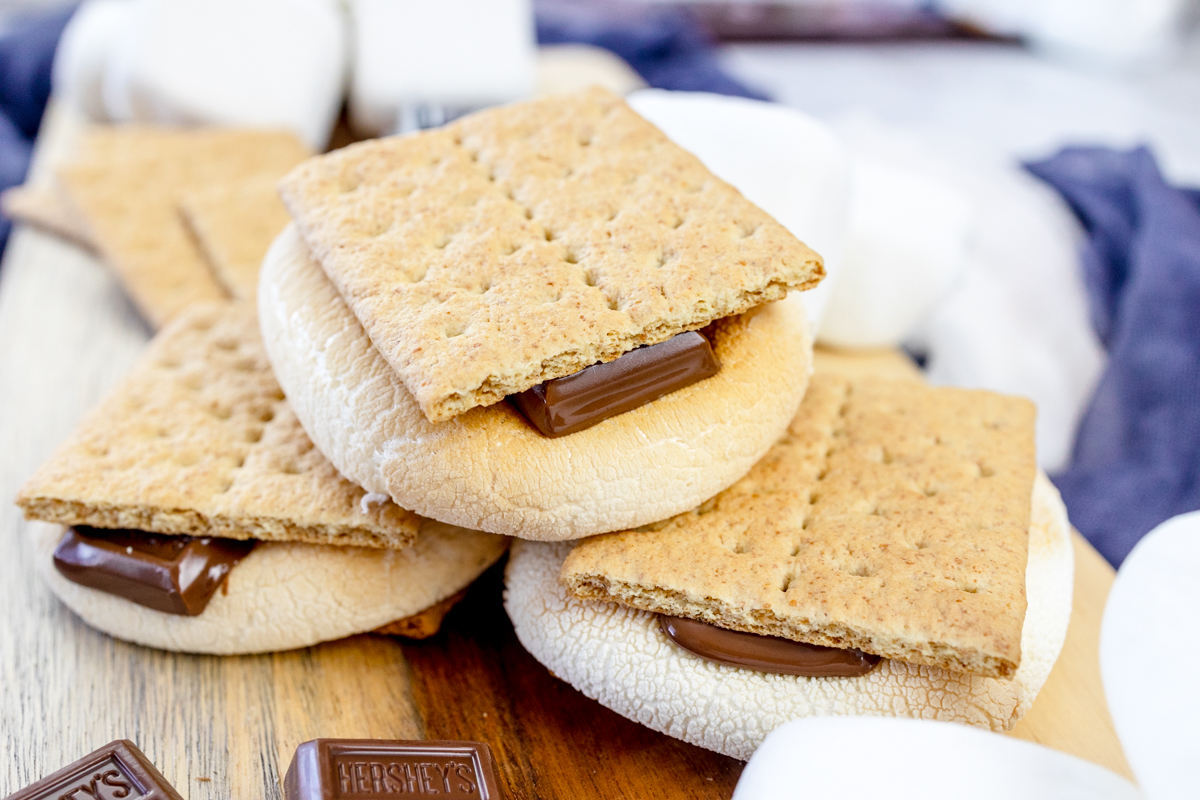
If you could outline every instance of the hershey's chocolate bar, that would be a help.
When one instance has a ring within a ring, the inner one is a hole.
[[[591,366],[571,375],[548,381],[508,398],[543,435],[551,438],[578,432],[609,418],[634,409],[672,392],[716,374],[721,367],[707,339],[694,331],[677,335],[662,343],[631,350],[613,361]]]
[[[841,649],[803,643],[776,637],[725,629],[696,620],[660,615],[660,627],[669,638],[683,648],[707,660],[751,670],[808,677],[856,677],[870,672],[881,658],[855,649]]]
[[[207,537],[175,536],[120,529],[106,529],[78,526],[67,530],[55,550],[54,561],[57,570],[67,579],[166,613],[191,616],[199,615],[234,566],[252,550],[256,542]]]
[[[142,752],[129,740],[116,740],[87,755],[70,765],[11,795],[4,800],[183,800],[180,796]]]
[[[432,795],[483,800],[501,798],[489,748],[486,744],[464,741],[423,741],[316,739],[299,745],[285,776],[284,800],[395,800],[399,797]]]

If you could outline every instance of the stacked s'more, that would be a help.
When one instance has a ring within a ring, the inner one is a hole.
[[[24,486],[16,499],[29,518],[38,570],[55,594],[90,625],[117,637],[154,647],[189,652],[228,654],[287,650],[371,630],[423,639],[437,631],[444,615],[465,588],[508,549],[507,538],[424,519],[345,480],[311,443],[271,374],[252,309],[233,302],[192,305],[161,330],[135,367]]]
[[[304,428],[343,475],[405,508],[447,523],[516,537],[507,569],[506,605],[522,643],[557,675],[618,712],[666,733],[744,759],[777,724],[804,714],[897,714],[1008,728],[1028,708],[1060,650],[1070,607],[1070,554],[1065,515],[1053,488],[1035,470],[1032,405],[1018,398],[927,386],[918,380],[816,372],[799,297],[824,276],[821,258],[615,96],[595,90],[476,114],[436,131],[363,143],[303,163],[281,182],[281,193],[294,223],[274,242],[262,266],[259,321],[275,372]]]
[[[420,134],[363,142],[301,163],[279,187],[292,221],[271,245],[259,273],[257,317],[266,356],[298,425],[351,493],[344,508],[418,519],[417,548],[427,527],[465,537],[515,537],[506,576],[506,606],[521,642],[557,675],[621,714],[673,736],[744,759],[776,725],[805,714],[889,714],[955,720],[998,729],[1009,727],[1029,707],[1061,648],[1070,607],[1071,569],[1068,528],[1060,500],[1034,466],[1033,407],[1021,399],[817,369],[799,292],[816,285],[825,273],[820,257],[618,98],[600,89],[482,112]],[[228,578],[232,598],[249,555]]]

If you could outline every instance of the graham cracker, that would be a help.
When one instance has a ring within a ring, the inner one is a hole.
[[[652,344],[816,284],[825,273],[821,258],[610,92],[595,88],[580,93],[483,111],[438,130],[359,143],[303,163],[280,183],[281,194],[311,250],[380,351],[431,421],[438,422],[644,345]]]
[[[178,208],[180,199],[199,188],[241,180],[257,175],[281,176],[307,156],[309,151],[294,135],[285,132],[210,128],[187,130],[148,126],[97,126],[84,133],[76,157],[56,171],[71,204],[85,221],[101,255],[116,272],[141,313],[156,329],[191,303],[227,298],[183,221]]]
[[[888,658],[993,677],[1011,676],[1020,662],[1032,489],[1035,473],[1034,406],[1026,400],[979,391],[929,387],[915,380],[856,379],[817,373],[787,435],[737,484],[693,511],[636,531],[602,535],[581,542],[565,561],[560,578],[577,597],[614,601],[645,610],[702,620],[722,627],[842,648],[856,648]]]
[[[0,207],[5,215],[16,221],[29,224],[94,252],[95,247],[88,229],[62,197],[61,189],[56,185],[27,184],[6,189],[0,196]]]
[[[68,525],[79,524],[155,532],[400,549],[414,543],[421,518],[387,501],[373,504],[361,488],[342,478],[311,442],[285,400],[268,363],[252,309],[241,304],[219,303],[192,307],[159,334],[130,374],[23,487],[16,500],[28,517]]]
[[[245,180],[208,186],[189,193],[181,199],[180,210],[220,284],[235,299],[253,301],[256,295],[259,269],[270,244],[291,220],[277,192],[278,175],[259,175]]]
[[[413,615],[386,624],[374,630],[373,633],[419,640],[429,638],[437,634],[446,616],[452,608],[465,598],[468,589],[464,588],[451,596]]]

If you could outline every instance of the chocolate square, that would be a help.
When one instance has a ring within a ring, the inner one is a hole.
[[[438,795],[454,798],[474,798],[480,800],[494,800],[501,797],[489,747],[484,743],[465,741],[407,741],[385,740],[317,739],[300,744],[283,781],[285,800],[394,800],[397,796]]]
[[[78,526],[67,530],[54,553],[54,562],[57,569],[67,580],[122,597],[140,605],[170,614],[194,616],[202,612],[231,569],[252,550],[256,542],[207,537],[156,534],[122,529],[106,529]]]
[[[142,752],[130,740],[115,740],[64,768],[9,796],[6,800],[183,800],[180,796]]]

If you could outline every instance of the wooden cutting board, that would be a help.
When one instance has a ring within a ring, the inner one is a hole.
[[[284,654],[224,658],[164,653],[120,642],[85,627],[44,588],[31,571],[32,551],[19,510],[9,502],[22,482],[133,363],[149,335],[104,267],[84,252],[35,230],[17,230],[0,269],[0,600],[0,796],[7,795],[114,738],[136,741],[185,796],[197,800],[279,798],[281,778],[298,743],[315,737],[476,739],[492,745],[507,798],[728,798],[743,766],[738,762],[671,739],[619,717],[557,680],[521,648],[501,607],[501,571],[496,567],[479,580],[436,638],[415,644],[369,635]],[[1130,774],[1105,708],[1097,661],[1099,621],[1113,572],[1087,544],[1076,536],[1075,612],[1061,659],[1041,695],[1014,734]],[[840,368],[906,369],[895,353],[843,356]]]

